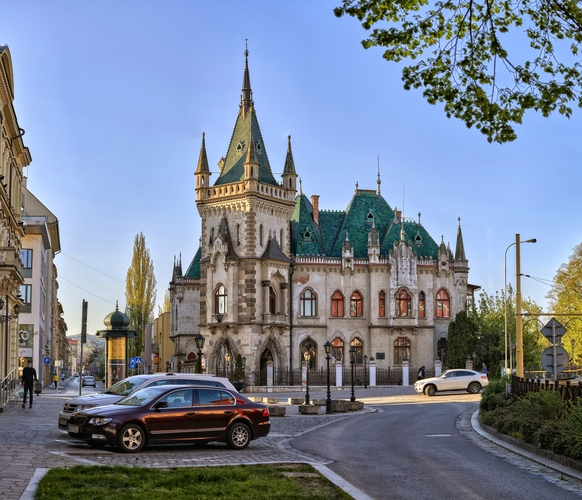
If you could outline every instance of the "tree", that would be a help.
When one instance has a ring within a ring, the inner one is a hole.
[[[565,314],[569,313],[582,314],[582,242],[573,248],[573,253],[568,257],[568,262],[561,265],[555,275],[553,285],[547,297],[550,301],[550,306],[555,313],[560,313]],[[568,316],[564,318],[559,318],[560,322],[567,327],[567,333],[563,339],[566,349],[571,357],[573,349],[575,354],[574,364],[578,364],[582,356],[582,316]],[[573,339],[575,343],[574,346],[570,345]]]
[[[170,311],[170,292],[168,288],[164,294],[164,298],[162,304],[158,306],[158,316],[161,316],[162,314]]]
[[[358,19],[366,31],[371,30],[362,42],[364,48],[385,47],[383,56],[387,61],[400,62],[408,58],[416,63],[403,68],[402,78],[405,90],[424,87],[423,95],[430,104],[444,103],[445,115],[463,120],[468,127],[476,126],[491,142],[505,143],[516,139],[514,124],[521,124],[525,111],[532,109],[547,117],[556,110],[567,118],[572,114],[571,101],[582,107],[582,78],[578,54],[582,33],[582,11],[577,1],[568,0],[539,0],[531,2],[520,0],[463,0],[456,2],[445,0],[410,0],[406,2],[391,0],[342,0],[343,5],[334,9],[336,16],[349,15]],[[568,62],[561,63],[559,56]]]
[[[473,353],[478,341],[478,326],[474,319],[470,317],[464,309],[456,315],[455,320],[450,323],[448,328],[447,343],[447,358],[449,368],[464,368],[467,359]]]
[[[126,280],[126,303],[130,320],[130,329],[136,331],[136,336],[130,347],[130,357],[141,355],[144,343],[144,333],[145,325],[153,322],[153,312],[156,299],[156,283],[153,264],[142,232],[135,237],[132,261],[127,273]]]

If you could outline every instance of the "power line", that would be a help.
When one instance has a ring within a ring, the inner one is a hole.
[[[125,281],[119,280],[119,279],[109,275],[108,274],[85,263],[77,259],[62,252],[59,253],[87,267],[104,275],[121,283],[125,283]]]
[[[72,282],[61,275],[59,275],[58,279],[61,279],[67,282],[85,292],[93,296],[110,304],[116,305],[115,304],[115,303],[107,299],[105,299],[81,287]]]

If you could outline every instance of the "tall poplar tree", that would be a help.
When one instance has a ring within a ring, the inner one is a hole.
[[[135,238],[132,261],[127,273],[126,280],[126,302],[130,324],[130,329],[136,331],[136,337],[130,347],[130,356],[133,357],[142,354],[144,342],[144,333],[145,325],[153,322],[153,313],[156,300],[156,282],[153,263],[151,259],[149,249],[147,248],[144,235],[140,232]]]

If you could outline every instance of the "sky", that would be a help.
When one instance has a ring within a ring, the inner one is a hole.
[[[290,134],[296,168],[306,195],[320,194],[320,209],[345,210],[356,187],[375,190],[379,164],[382,196],[407,217],[418,218],[438,244],[442,237],[454,250],[459,216],[470,270],[469,281],[491,294],[503,290],[505,266],[508,283],[515,284],[515,245],[506,251],[520,233],[522,240],[536,238],[538,243],[521,245],[521,272],[533,278],[522,278],[522,294],[546,309],[549,283],[580,241],[581,129],[582,112],[576,108],[571,120],[557,115],[546,119],[531,111],[517,129],[518,139],[509,145],[489,144],[480,132],[444,115],[441,105],[429,106],[419,90],[403,90],[399,65],[382,60],[380,49],[363,50],[360,42],[366,34],[355,18],[336,18],[332,10],[341,0],[256,1],[127,0],[121,1],[2,0],[0,21],[0,44],[9,46],[14,69],[15,110],[33,161],[25,170],[29,188],[59,219],[61,251],[54,260],[58,270],[59,294],[69,335],[80,333],[82,300],[88,300],[88,334],[104,328],[103,319],[118,306],[125,309],[125,277],[131,261],[135,236],[142,231],[154,265],[159,305],[171,280],[174,260],[181,256],[184,272],[199,246],[200,221],[195,202],[195,171],[203,133],[214,182],[219,159],[226,154],[240,103],[246,42],[248,38],[250,78],[257,115],[274,176],[280,181]]]

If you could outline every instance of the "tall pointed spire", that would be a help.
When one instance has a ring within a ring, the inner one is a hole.
[[[378,188],[377,189],[377,194],[380,195],[381,195],[380,184],[381,186],[380,171],[380,167],[379,154],[378,157],[378,167],[377,184]]]
[[[293,156],[292,154],[291,143],[291,137],[289,134],[288,139],[288,148],[285,162],[283,174],[296,174],[296,173]]]
[[[461,228],[461,222],[460,224],[461,219],[462,218],[458,217],[458,230],[456,244],[455,256],[455,260],[466,260]]]
[[[205,147],[205,134],[203,131],[202,138],[202,142],[198,163],[196,173],[209,172],[209,170],[206,150]]]
[[[253,104],[252,97],[252,92],[250,82],[250,77],[248,65],[248,57],[249,53],[248,48],[248,39],[246,40],[245,59],[245,67],[243,79],[243,83],[241,100],[242,112],[244,118],[247,114],[251,108]]]

